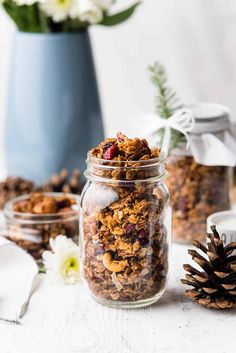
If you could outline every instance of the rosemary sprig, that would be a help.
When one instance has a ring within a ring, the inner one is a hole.
[[[150,77],[152,82],[157,90],[155,99],[156,111],[161,118],[167,119],[171,117],[176,110],[177,110],[183,107],[176,93],[173,89],[168,86],[168,80],[165,68],[157,61],[153,65],[149,66]],[[185,136],[178,131],[172,129],[171,136],[171,146],[170,144],[169,152],[180,144],[186,142]],[[159,134],[161,145],[163,139],[164,131],[162,128]]]

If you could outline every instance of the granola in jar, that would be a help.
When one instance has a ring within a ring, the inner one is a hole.
[[[16,243],[23,248],[31,253],[36,259],[40,259],[44,250],[48,248],[50,238],[54,238],[58,235],[65,235],[78,241],[79,227],[79,216],[78,207],[79,199],[77,195],[58,193],[43,193],[34,193],[15,198],[7,203],[4,209],[4,214],[7,224],[7,228],[5,236]]]
[[[168,172],[167,184],[171,194],[171,199],[173,214],[172,223],[173,221],[173,239],[178,242],[190,243],[195,239],[201,241],[205,239],[206,227],[206,220],[209,215],[216,212],[229,209],[230,205],[229,191],[230,185],[229,168],[224,166],[206,166],[196,163],[193,157],[189,156],[181,156],[171,155],[168,160],[168,164],[167,168]]]
[[[227,108],[216,104],[204,103],[200,103],[190,107],[193,113],[195,120],[195,124],[193,129],[189,134],[189,139],[190,147],[187,151],[184,145],[172,151],[168,159],[167,167],[168,175],[166,182],[171,194],[171,201],[173,212],[173,239],[178,242],[187,243],[191,243],[195,240],[201,241],[205,240],[207,218],[213,213],[225,210],[230,209],[231,205],[230,195],[231,185],[231,168],[233,161],[232,152],[228,144],[227,139],[232,137],[230,134],[231,127]]]
[[[82,249],[83,275],[91,293],[100,302],[109,305],[127,307],[133,307],[149,305],[159,299],[164,291],[168,272],[168,245],[170,233],[171,217],[169,202],[169,193],[163,181],[165,174],[165,168],[162,152],[157,148],[150,149],[145,139],[130,139],[118,132],[117,138],[105,140],[97,147],[90,151],[88,155],[86,176],[88,180],[81,197],[81,211],[80,240]]]

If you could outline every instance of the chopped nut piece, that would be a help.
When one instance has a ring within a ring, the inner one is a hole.
[[[123,288],[123,285],[121,284],[117,278],[116,274],[114,271],[111,276],[112,280],[116,287],[119,293]]]
[[[108,269],[109,271],[114,272],[120,272],[124,270],[128,265],[128,264],[127,260],[115,261],[112,258],[111,254],[108,252],[103,255],[103,261],[104,267]]]

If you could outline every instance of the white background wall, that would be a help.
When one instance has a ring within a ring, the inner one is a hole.
[[[154,109],[154,90],[148,79],[147,66],[157,59],[161,60],[168,70],[171,83],[176,89],[183,102],[210,101],[228,105],[232,110],[232,116],[236,116],[236,4],[235,0],[174,0],[145,0],[131,20],[122,25],[113,28],[93,27],[91,32],[93,43],[106,129],[107,135],[112,135],[118,130],[133,134],[133,117],[137,114]],[[0,177],[5,173],[2,144],[6,96],[7,89],[11,42],[14,29],[13,25],[3,12],[0,12],[0,166]],[[126,4],[127,0],[120,0],[122,4]]]

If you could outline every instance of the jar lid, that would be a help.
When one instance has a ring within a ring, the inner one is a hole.
[[[228,108],[222,105],[215,104],[211,103],[199,103],[187,106],[193,113],[195,120],[195,124],[191,134],[213,133],[226,130],[230,128],[230,118],[229,120],[230,113]]]

